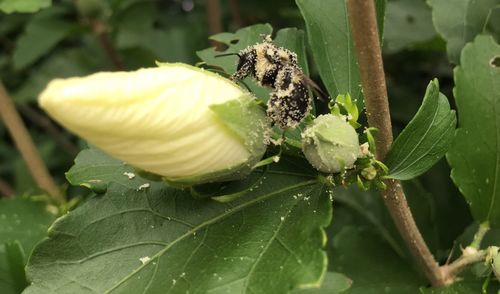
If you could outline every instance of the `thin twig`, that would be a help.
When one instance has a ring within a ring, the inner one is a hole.
[[[0,195],[4,197],[13,197],[15,194],[15,192],[13,188],[7,182],[0,178]]]
[[[101,21],[97,19],[90,19],[90,24],[94,33],[98,40],[100,45],[108,57],[112,64],[115,70],[123,70],[124,66],[121,58],[118,52],[114,46],[108,34],[106,25]]]
[[[465,269],[472,264],[480,262],[492,257],[498,252],[498,247],[491,246],[483,250],[479,250],[483,239],[490,228],[488,222],[480,224],[471,244],[462,250],[462,255],[457,259],[451,263],[441,266],[441,269],[445,278],[447,284],[451,283],[456,279],[457,275]]]
[[[368,121],[369,125],[379,130],[376,140],[377,152],[377,159],[382,160],[389,150],[393,140],[386,85],[376,20],[374,1],[358,0],[348,0],[349,17],[359,65]],[[383,192],[384,202],[399,232],[413,256],[433,286],[440,286],[446,284],[442,272],[420,233],[408,206],[404,192],[400,183],[394,180],[386,180],[387,189]]]
[[[457,259],[451,263],[447,265],[443,265],[441,268],[445,274],[448,279],[447,284],[452,283],[457,275],[470,265],[479,262],[484,261],[488,254],[489,249],[483,250],[477,250],[470,253],[465,253],[468,249],[466,248],[461,256]]]
[[[221,9],[220,8],[220,0],[207,0],[206,3],[207,14],[208,30],[209,36],[211,36],[218,33],[222,31]],[[220,43],[211,40],[211,44],[217,48],[220,46]]]
[[[239,8],[239,6],[237,2],[237,0],[229,0],[228,2],[229,8],[234,26],[235,26],[235,30],[240,28],[244,25]]]
[[[0,82],[0,116],[3,120],[29,170],[35,181],[41,188],[45,190],[59,203],[63,203],[64,199],[61,193],[50,174],[46,166],[42,160],[21,118],[1,81]]]
[[[48,117],[40,113],[31,107],[27,106],[23,106],[19,108],[19,109],[23,116],[30,120],[33,123],[37,125],[43,129],[66,153],[72,157],[76,157],[80,149],[68,139],[64,135],[52,122]]]

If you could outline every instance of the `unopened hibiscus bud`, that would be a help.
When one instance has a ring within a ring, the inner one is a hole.
[[[64,126],[115,158],[122,160],[139,169],[162,176],[168,181],[186,185],[240,178],[248,174],[255,163],[259,161],[266,149],[264,135],[269,126],[264,110],[259,107],[250,94],[231,81],[213,73],[192,66],[177,64],[164,64],[157,68],[149,68],[131,72],[98,73],[85,77],[53,80],[39,97],[39,103],[52,117]]]
[[[358,136],[354,128],[347,122],[338,116],[329,114],[319,116],[314,120],[312,124],[306,128],[302,135],[303,152],[311,165],[320,171],[328,173],[336,173],[352,167],[358,156],[359,152],[359,143]]]

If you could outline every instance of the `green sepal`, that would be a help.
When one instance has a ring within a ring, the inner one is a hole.
[[[265,139],[265,134],[269,132],[269,123],[266,115],[264,111],[250,94],[246,94],[238,98],[219,104],[214,104],[209,106],[216,118],[217,122],[223,124],[226,130],[241,141],[245,146],[250,154],[249,158],[244,163],[225,169],[210,173],[188,177],[181,177],[177,178],[167,177],[162,178],[171,186],[183,188],[198,184],[216,182],[237,180],[243,178],[249,174],[262,157],[266,150]]]
[[[366,135],[367,141],[369,145],[369,150],[372,154],[376,154],[376,146],[374,136],[378,131],[378,129],[373,127],[368,127],[370,128],[366,128],[364,132]]]

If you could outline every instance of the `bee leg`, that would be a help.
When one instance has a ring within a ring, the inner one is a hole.
[[[243,79],[249,75],[255,75],[255,71],[256,55],[255,50],[251,50],[247,52],[240,55],[239,56],[239,60],[236,71],[230,78],[234,81]]]
[[[250,72],[248,68],[244,67],[241,68],[231,75],[230,79],[234,81],[237,81],[242,80],[249,75]]]

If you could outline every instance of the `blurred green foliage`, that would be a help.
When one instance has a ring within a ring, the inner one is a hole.
[[[0,0],[0,37],[0,77],[14,100],[45,162],[60,185],[65,186],[64,174],[72,165],[76,152],[86,144],[52,123],[47,128],[47,118],[37,106],[36,97],[48,82],[55,78],[84,75],[99,71],[126,70],[155,66],[155,61],[195,63],[200,61],[195,53],[210,46],[208,25],[210,17],[207,13],[208,0],[78,0],[30,1]],[[333,225],[329,228],[328,252],[331,257],[330,271],[339,272],[351,278],[359,278],[367,283],[355,283],[350,293],[367,293],[371,282],[392,278],[392,273],[397,273],[397,283],[388,282],[370,290],[397,293],[417,290],[426,281],[414,271],[411,260],[387,213],[378,193],[361,193],[356,190],[339,191],[334,201],[335,208]],[[450,54],[454,63],[462,43],[447,51],[448,30],[441,38],[434,28],[431,9],[425,1],[397,0],[386,3],[383,46],[384,59],[394,133],[398,134],[416,113],[422,101],[427,84],[434,78],[439,78],[440,89],[446,96],[453,97],[453,66],[446,56]],[[444,262],[455,246],[469,244],[473,223],[467,205],[450,178],[450,169],[443,159],[428,172],[404,184],[411,208],[426,240],[439,261]],[[244,1],[220,0],[222,31],[233,32],[242,27],[259,23],[270,23],[275,33],[285,27],[306,28],[297,5],[292,1],[281,0],[277,1],[262,0]],[[0,122],[0,179],[12,187],[18,195],[37,193],[37,188],[4,126]],[[500,36],[499,7],[491,12],[486,28]],[[323,68],[309,62],[310,76],[323,86],[319,78]],[[67,187],[70,197],[89,195],[86,190]],[[387,265],[386,271],[369,272],[383,262]],[[363,250],[362,245],[368,241],[373,248]],[[497,240],[497,230],[491,232],[489,238]],[[435,0],[434,5],[446,5],[444,1]],[[474,282],[470,289],[476,290],[481,286]],[[320,102],[316,109],[326,109]],[[451,106],[455,109],[454,100],[450,98]],[[308,0],[298,2],[306,6]],[[438,13],[447,13],[443,7]],[[341,250],[343,255],[334,255]],[[468,42],[475,36],[468,36]]]

